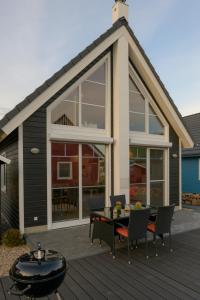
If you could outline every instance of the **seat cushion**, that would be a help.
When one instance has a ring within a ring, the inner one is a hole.
[[[108,220],[106,218],[102,217],[93,217],[92,220],[93,223],[96,219],[96,221],[108,222]]]
[[[117,233],[125,237],[128,237],[128,229],[126,228],[118,227],[116,230]]]
[[[149,225],[148,223],[147,230],[154,233],[155,231],[155,224],[154,223],[150,223]]]

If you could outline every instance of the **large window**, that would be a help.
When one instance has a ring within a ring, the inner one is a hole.
[[[62,101],[57,106],[52,112],[52,123],[62,125],[73,126],[86,127],[100,129],[105,129],[106,101],[106,63],[104,63],[89,76],[71,93],[66,95]]]
[[[130,75],[129,82],[129,109],[130,127],[129,125],[130,131],[140,132],[144,132],[149,134],[162,135],[164,134],[164,127],[160,120],[158,116],[155,112],[152,106],[147,98],[145,98],[136,85],[133,80],[131,76]]]
[[[98,207],[98,201],[105,200],[105,145],[97,144],[81,144],[61,142],[53,142],[52,145],[52,218],[53,222],[83,219],[89,217],[90,209],[90,205]]]
[[[138,200],[144,204],[150,204],[153,206],[162,206],[164,203],[165,186],[164,157],[164,150],[141,147],[130,146],[130,203],[134,203]]]
[[[151,149],[150,150],[150,201],[151,205],[156,206],[162,206],[164,201],[164,190],[165,186],[164,173],[164,154],[163,150]]]
[[[137,201],[141,201],[144,204],[146,204],[147,196],[147,153],[146,148],[130,146],[130,203],[133,203]]]

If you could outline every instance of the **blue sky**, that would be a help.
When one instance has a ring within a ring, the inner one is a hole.
[[[0,117],[24,98],[90,43],[111,26],[111,10],[114,0],[34,0],[0,0],[0,36],[1,40],[0,53]],[[200,112],[200,19],[199,15],[200,5],[200,0],[128,0],[129,8],[129,23],[180,111],[184,115]]]

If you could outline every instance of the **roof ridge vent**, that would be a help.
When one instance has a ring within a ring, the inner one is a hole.
[[[113,24],[119,19],[123,17],[128,21],[128,8],[129,8],[127,4],[126,5],[126,0],[115,0],[115,3],[112,9],[112,22]]]

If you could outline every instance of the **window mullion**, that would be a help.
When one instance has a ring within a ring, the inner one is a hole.
[[[149,102],[145,97],[145,130],[148,135],[149,132]]]
[[[79,127],[83,126],[82,125],[82,86],[80,83],[79,88]]]

